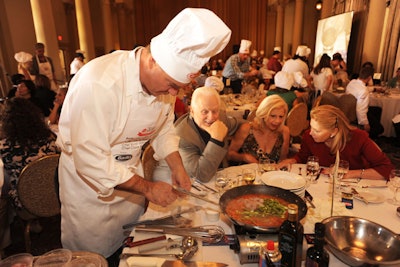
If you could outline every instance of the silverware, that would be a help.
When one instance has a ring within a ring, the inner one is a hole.
[[[316,208],[316,207],[313,203],[313,201],[312,203],[313,198],[310,193],[306,190],[305,193],[304,199],[310,204],[312,208]]]
[[[135,229],[136,232],[146,232],[159,233],[176,235],[185,236],[190,236],[194,238],[199,239],[206,242],[212,243],[216,243],[220,241],[224,237],[225,233],[222,227],[214,225],[206,225],[204,226],[192,227],[184,228],[180,228],[164,226],[157,227],[147,226],[137,226]]]
[[[177,191],[186,195],[188,195],[202,200],[213,204],[219,206],[219,203],[213,201],[203,196],[201,196],[191,192],[179,187],[175,186],[172,187]]]
[[[192,261],[170,260],[166,260],[161,258],[141,256],[125,254],[128,258],[127,260],[128,266],[135,266],[135,264],[138,264],[138,266],[149,267],[153,267],[157,266],[162,267],[223,267],[228,266],[227,264],[215,262],[208,262]]]
[[[178,220],[179,224],[185,225],[190,224],[192,220],[185,218],[181,217],[180,215],[191,212],[195,212],[201,209],[203,207],[199,206],[194,206],[194,207],[187,209],[184,210],[175,214],[166,216],[156,219],[152,219],[139,221],[130,223],[123,225],[122,229],[128,229],[138,225],[175,225]]]
[[[376,185],[369,185],[371,186],[366,185],[365,186],[361,186],[361,188],[386,188],[389,186],[385,185],[380,185],[382,186]]]
[[[215,193],[218,193],[218,191],[212,188],[200,181],[196,179],[195,182],[199,184],[205,188]]]
[[[351,188],[353,195],[354,193],[354,198],[358,199],[362,201],[366,204],[368,204],[368,200],[364,197],[361,195],[359,193],[355,188]]]

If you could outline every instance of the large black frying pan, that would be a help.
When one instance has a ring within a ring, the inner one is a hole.
[[[262,232],[263,233],[275,233],[279,231],[279,227],[273,227],[269,228],[261,227],[254,225],[250,225],[244,224],[235,220],[228,215],[226,211],[226,206],[231,200],[241,196],[252,194],[260,194],[278,197],[288,202],[288,203],[297,204],[298,208],[298,215],[299,221],[306,216],[307,210],[307,206],[303,199],[288,190],[281,189],[281,188],[264,185],[246,185],[233,188],[226,191],[221,197],[219,203],[221,211],[228,216],[231,221],[235,224],[245,228],[246,230]]]

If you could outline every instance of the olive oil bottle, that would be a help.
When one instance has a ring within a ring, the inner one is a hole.
[[[311,247],[307,249],[306,258],[306,267],[328,267],[329,265],[329,253],[324,249],[325,239],[324,241],[325,231],[325,225],[321,223],[316,223],[315,226],[315,233],[314,246]]]
[[[282,224],[279,230],[278,238],[279,244],[279,249],[282,255],[281,262],[281,266],[290,267],[300,267],[302,258],[303,234],[304,230],[302,224],[298,220],[298,206],[295,204],[288,204],[288,218]]]

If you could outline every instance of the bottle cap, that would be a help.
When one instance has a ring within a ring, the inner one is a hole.
[[[298,206],[295,204],[289,204],[288,207],[288,213],[291,214],[297,214],[298,212]]]
[[[274,241],[270,240],[268,240],[267,243],[267,250],[273,251],[274,249],[275,251],[275,246]]]

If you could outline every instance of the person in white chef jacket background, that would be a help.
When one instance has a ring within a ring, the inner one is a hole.
[[[124,238],[122,226],[138,219],[144,211],[145,199],[162,206],[168,205],[177,199],[178,195],[169,183],[158,181],[150,181],[143,179],[143,172],[140,160],[140,153],[143,144],[150,140],[158,159],[165,159],[171,171],[171,183],[190,191],[190,180],[184,169],[178,150],[178,138],[175,134],[173,125],[175,96],[180,88],[190,83],[198,74],[202,66],[213,56],[222,51],[230,40],[231,30],[210,10],[198,8],[187,8],[180,12],[168,25],[162,33],[153,38],[148,46],[136,48],[132,51],[116,51],[88,62],[76,73],[70,84],[60,117],[57,143],[62,149],[59,166],[59,174],[61,209],[61,238],[63,247],[73,250],[82,250],[100,253],[107,258],[110,266],[117,266],[118,258]]]

